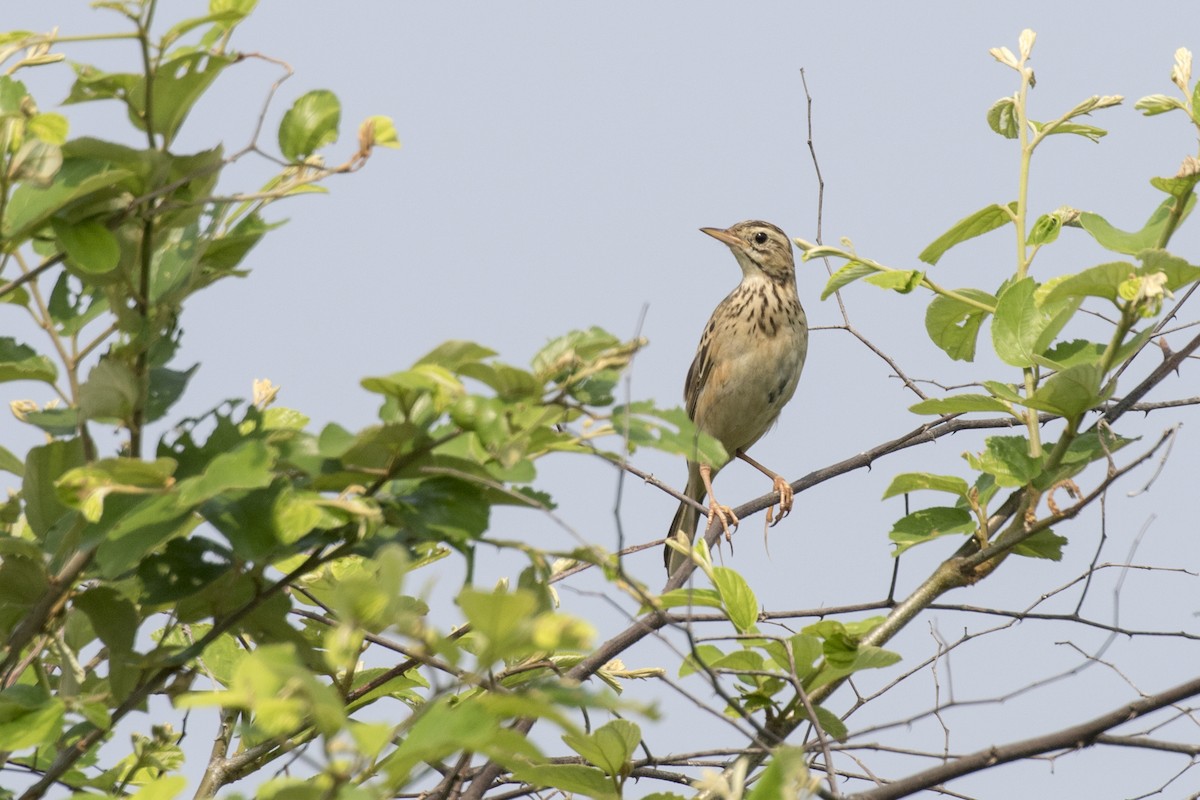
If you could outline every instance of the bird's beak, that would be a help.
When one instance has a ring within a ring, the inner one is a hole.
[[[723,229],[707,227],[699,229],[704,233],[707,234],[731,247],[741,247],[745,244],[736,236]]]

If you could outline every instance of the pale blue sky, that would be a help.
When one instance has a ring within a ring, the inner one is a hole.
[[[342,98],[344,134],[328,160],[349,155],[357,122],[371,113],[393,116],[404,149],[380,152],[360,174],[330,182],[331,193],[275,207],[292,221],[253,252],[250,278],[213,289],[186,308],[183,364],[203,363],[180,413],[199,413],[230,396],[248,396],[252,379],[267,376],[283,387],[279,403],[352,428],[371,423],[376,400],[358,387],[360,377],[402,369],[446,338],[476,339],[521,365],[551,336],[591,324],[632,336],[644,304],[649,347],[636,359],[631,393],[675,406],[703,322],[739,277],[732,255],[696,229],[762,217],[807,240],[816,238],[817,187],[807,147],[802,67],[813,96],[814,141],[825,181],[825,241],[849,235],[861,253],[894,266],[917,267],[916,254],[962,215],[1015,196],[1017,148],[987,129],[985,110],[1016,87],[1015,74],[991,60],[989,46],[1015,46],[1022,27],[1038,31],[1033,117],[1050,119],[1091,94],[1124,94],[1127,103],[1091,120],[1112,133],[1100,145],[1065,136],[1038,151],[1031,198],[1038,213],[1064,204],[1095,211],[1127,229],[1139,226],[1160,198],[1147,179],[1173,174],[1197,138],[1181,115],[1144,119],[1131,106],[1141,95],[1173,92],[1168,75],[1177,46],[1200,50],[1200,7],[1192,4],[1066,3],[580,3],[265,2],[236,35],[234,46],[284,59],[296,69],[268,114],[268,132],[294,96],[314,88],[331,88]],[[961,434],[798,496],[794,515],[772,531],[768,559],[758,516],[744,524],[731,565],[746,573],[767,608],[804,608],[882,598],[892,567],[886,531],[903,510],[898,501],[876,502],[894,473],[919,469],[966,472],[959,454],[982,440]],[[884,363],[843,332],[817,331],[795,400],[753,455],[793,479],[913,428],[912,401]],[[1192,422],[1151,492],[1128,499],[1149,473],[1122,483],[1111,497],[1104,561],[1122,561],[1145,522],[1157,513],[1135,561],[1200,569],[1195,496],[1197,413],[1187,410],[1122,421],[1123,431],[1153,436],[1176,419]],[[998,706],[951,715],[950,750],[960,752],[1056,728],[1118,705],[1134,693],[1100,666],[1079,678]],[[953,680],[958,699],[994,696],[1080,662],[1060,639],[1094,649],[1101,633],[1025,625],[955,654]],[[995,363],[949,364],[923,333],[925,299],[854,284],[844,294],[853,323],[914,376],[951,383],[1007,376]],[[1144,786],[1140,763],[1169,775],[1160,758],[1108,751],[998,771],[953,787],[982,796],[1125,796]],[[1060,531],[1073,539],[1063,563],[1014,559],[982,586],[948,596],[947,601],[1020,608],[1081,573],[1094,553],[1099,518],[1094,513]],[[179,149],[244,145],[275,71],[259,61],[230,68],[184,130]],[[568,522],[588,540],[613,545],[614,473],[607,466],[562,459],[545,463],[542,478]],[[1125,579],[1121,621],[1135,627],[1196,630],[1196,583],[1191,580],[1136,572]],[[1108,654],[1146,692],[1177,682],[1196,663],[1195,649],[1141,639],[1117,644]],[[1004,231],[954,250],[931,273],[944,285],[994,287],[1011,268],[1012,241]],[[2,25],[77,34],[121,28],[118,16],[58,2],[7,4]],[[675,501],[634,481],[625,485],[622,519],[634,542],[663,536]],[[949,639],[990,622],[932,613],[892,644],[911,666],[935,652],[932,627]],[[1039,279],[1110,259],[1074,230],[1038,258]],[[494,535],[565,547],[571,542],[545,520],[513,513],[497,517]],[[815,262],[800,267],[800,292],[813,326],[840,323],[836,303],[818,301],[826,270]],[[128,136],[116,109],[68,108],[75,135]],[[853,721],[885,722],[927,708],[935,698],[928,681]],[[769,488],[754,471],[733,466],[717,482],[723,501],[736,504]],[[954,545],[920,547],[903,560],[899,593],[912,588]],[[676,459],[642,451],[633,457],[642,468],[682,485],[685,466]],[[1095,618],[1110,619],[1115,570],[1102,575],[1087,607]],[[50,71],[23,75],[46,110],[64,93]],[[226,189],[256,187],[267,167],[247,163],[232,171]],[[1197,393],[1193,367],[1161,387],[1160,399]],[[631,570],[657,586],[662,563],[656,551],[631,560]],[[172,1],[160,6],[163,23],[200,13],[203,3]],[[1200,262],[1195,222],[1173,242],[1176,252]],[[630,667],[662,663],[666,652],[649,644],[625,658]],[[71,55],[107,65],[121,46],[104,43]],[[563,590],[567,609],[592,614],[596,600]],[[940,727],[922,722],[911,741],[939,746]],[[484,583],[509,570],[504,562],[482,566]],[[441,582],[451,592],[462,572],[452,563]]]

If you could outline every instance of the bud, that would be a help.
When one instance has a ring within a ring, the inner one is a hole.
[[[1171,72],[1171,81],[1186,94],[1189,92],[1188,86],[1191,78],[1192,54],[1187,48],[1181,47],[1175,52],[1174,57],[1175,62]]]

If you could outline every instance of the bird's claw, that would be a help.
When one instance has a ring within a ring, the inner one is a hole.
[[[725,535],[725,539],[732,544],[732,532],[737,529],[740,521],[736,515],[730,507],[714,502],[710,502],[707,519],[710,526],[715,518],[719,522]]]
[[[773,488],[779,495],[779,518],[774,517],[775,506],[768,507],[766,514],[767,527],[772,527],[779,522],[791,512],[794,499],[794,493],[790,485],[784,478],[778,476],[774,478]]]

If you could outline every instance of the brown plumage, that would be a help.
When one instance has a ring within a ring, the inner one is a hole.
[[[746,456],[745,452],[769,430],[794,392],[805,361],[808,336],[807,320],[797,294],[792,246],[785,233],[770,223],[755,220],[742,222],[724,230],[708,228],[700,229],[730,247],[742,270],[742,282],[717,306],[706,325],[693,362],[687,374],[684,396],[687,413],[699,429],[720,441],[731,457],[738,456],[769,476],[780,495],[780,519],[792,509],[792,491],[785,479]],[[708,519],[717,518],[727,534],[739,522],[733,512],[713,499],[711,481],[718,470],[689,460],[686,494],[698,502],[710,497]],[[667,536],[683,535],[693,542],[700,513],[688,503],[680,503]],[[670,575],[675,572],[686,557],[668,547],[663,557]]]

